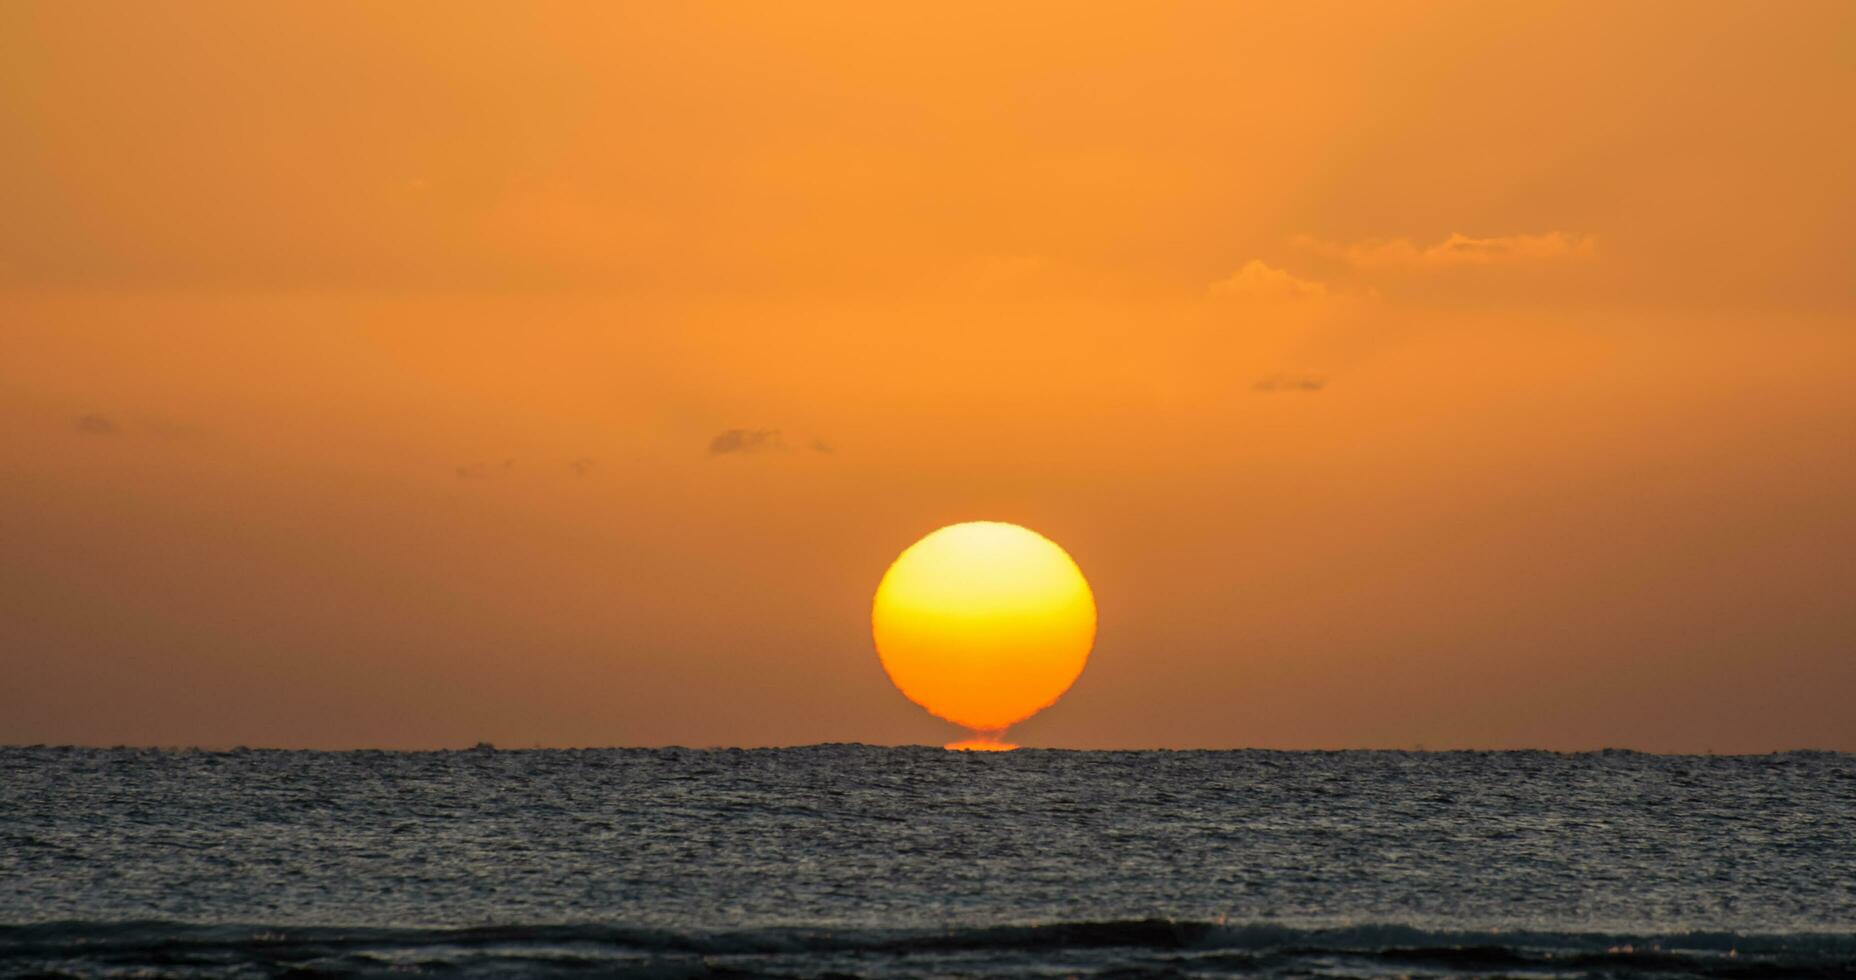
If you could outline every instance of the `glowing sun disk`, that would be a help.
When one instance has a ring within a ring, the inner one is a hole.
[[[1093,595],[1073,559],[1052,541],[1015,524],[974,522],[941,527],[904,551],[883,577],[873,603],[873,634],[880,659],[891,680],[905,696],[938,717],[982,733],[979,738],[953,744],[949,748],[1011,748],[997,737],[1006,728],[1056,701],[1081,674],[1093,643],[1097,621]]]

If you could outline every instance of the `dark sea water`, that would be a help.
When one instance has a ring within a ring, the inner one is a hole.
[[[656,976],[1194,975],[1280,977],[1856,977],[1856,756],[1812,752],[1753,757],[1677,757],[1622,753],[945,752],[937,749],[823,746],[780,750],[461,751],[433,753],[0,749],[0,974],[180,976],[346,975],[412,971],[457,976],[581,973]]]

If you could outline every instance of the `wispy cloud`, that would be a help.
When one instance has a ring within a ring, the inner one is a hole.
[[[76,429],[81,433],[92,435],[114,435],[119,433],[120,429],[114,421],[104,415],[90,414],[80,417],[76,422]]]
[[[457,466],[454,471],[456,478],[470,480],[486,479],[504,474],[513,469],[514,459],[506,459],[497,464],[482,463],[468,463]]]
[[[710,440],[707,453],[712,456],[729,455],[750,455],[770,453],[788,453],[802,450],[820,454],[834,454],[838,451],[835,444],[824,438],[810,438],[802,442],[789,443],[780,429],[758,429],[736,428],[723,431]]]
[[[753,454],[771,451],[784,451],[786,447],[780,431],[776,429],[751,429],[737,428],[725,430],[711,439],[708,449],[709,455]]]
[[[1279,372],[1258,379],[1251,386],[1253,391],[1266,394],[1277,393],[1315,393],[1324,389],[1327,384],[1326,378],[1318,375],[1285,373]]]
[[[571,460],[567,465],[576,477],[584,478],[590,476],[598,466],[596,460],[588,457],[582,457]]]
[[[1309,236],[1299,236],[1294,243],[1305,251],[1331,259],[1337,259],[1361,270],[1432,271],[1456,267],[1529,264],[1590,257],[1596,253],[1597,243],[1595,236],[1553,231],[1536,234],[1520,234],[1479,238],[1455,232],[1442,241],[1425,247],[1404,238],[1367,240],[1353,243],[1330,242]]]

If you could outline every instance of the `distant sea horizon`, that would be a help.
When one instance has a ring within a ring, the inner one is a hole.
[[[363,752],[412,754],[479,751],[512,752],[619,752],[642,751],[749,752],[842,748],[894,749],[934,749],[951,752],[965,751],[950,745],[927,743],[875,743],[856,740],[733,745],[668,743],[654,744],[557,745],[480,740],[470,743],[399,746],[358,745],[337,747],[234,743],[0,742],[0,750],[101,750],[216,753],[269,752],[348,753]],[[1676,757],[1758,757],[1802,753],[1856,756],[1856,750],[1808,746],[1739,751],[1643,749],[1625,745],[1570,748],[1523,746],[1352,746],[1328,747],[1218,746],[1081,747],[1062,745],[1015,744],[1008,751],[1112,753],[1342,753],[1471,754],[1536,753],[1565,756],[1604,754],[1630,754]]]

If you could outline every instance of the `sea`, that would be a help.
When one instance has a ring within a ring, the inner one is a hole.
[[[418,752],[219,751],[21,747],[0,749],[0,975],[162,977],[372,976],[867,977],[1856,977],[1856,755],[1812,752],[1751,756],[1671,756],[1625,752],[945,751],[937,748],[829,745],[780,749],[470,750]]]

